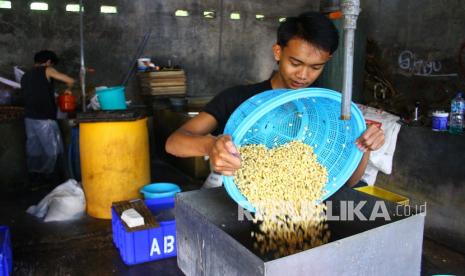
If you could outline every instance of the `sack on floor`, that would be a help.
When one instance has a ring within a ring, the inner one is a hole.
[[[29,207],[26,212],[40,218],[43,218],[44,222],[55,221],[61,221],[74,219],[78,219],[84,215],[86,206],[85,197],[82,187],[75,179],[69,179],[68,181],[58,186],[40,201],[39,204],[35,205]]]

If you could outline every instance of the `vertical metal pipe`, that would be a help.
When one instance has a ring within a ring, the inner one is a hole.
[[[350,110],[352,95],[353,71],[354,45],[354,36],[356,27],[356,23],[360,10],[360,0],[344,0],[341,5],[342,11],[344,15],[344,22],[343,26],[344,30],[344,54],[343,87],[342,95],[341,114],[341,120],[350,120]]]
[[[83,0],[80,0],[80,11],[79,9],[80,17],[80,53],[81,57],[80,61],[81,65],[80,70],[80,79],[82,98],[82,111],[86,113],[86,81],[85,83],[86,76],[86,72],[84,58],[84,39],[83,30],[84,26],[83,25]]]

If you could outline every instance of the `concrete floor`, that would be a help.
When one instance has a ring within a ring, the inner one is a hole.
[[[0,207],[0,225],[7,225],[11,228],[15,275],[108,275],[112,274],[125,275],[183,275],[176,265],[176,258],[167,259],[149,263],[132,266],[127,266],[121,261],[118,250],[113,246],[112,237],[111,222],[87,217],[75,221],[44,223],[25,213],[25,209],[31,204],[35,204],[47,193],[48,189],[42,189],[37,191],[26,193],[19,196],[1,196]],[[422,275],[446,274],[451,275],[465,275],[465,256],[425,238],[423,246]],[[196,181],[184,175],[172,167],[162,162],[154,162],[153,171],[158,172],[158,177],[154,177],[153,181],[170,181],[178,183],[190,183],[183,186],[184,190],[191,190],[199,187],[202,181]]]

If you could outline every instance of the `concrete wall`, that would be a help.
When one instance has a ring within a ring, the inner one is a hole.
[[[463,214],[465,209],[465,175],[464,171],[465,157],[465,148],[464,137],[445,133],[434,132],[427,128],[403,126],[400,131],[393,162],[392,175],[378,174],[376,185],[408,197],[413,208],[426,204],[427,214],[425,224],[425,235],[465,254],[465,219]]]
[[[465,52],[461,58],[458,57],[460,48],[465,41],[465,22],[463,1],[453,0],[436,1],[432,0],[362,0],[362,7],[361,20],[366,26],[367,36],[379,45],[379,54],[377,58],[386,77],[393,85],[398,95],[389,95],[401,104],[393,105],[397,111],[403,115],[410,115],[405,113],[413,110],[415,101],[420,101],[423,116],[429,111],[436,109],[450,110],[450,100],[455,94],[458,89],[465,89],[464,80],[465,76],[464,68],[459,66],[459,59],[465,64]],[[365,97],[369,102],[374,87],[366,87],[367,93]]]
[[[388,99],[379,102],[408,117],[413,109],[415,101],[420,101],[420,111],[426,124],[430,124],[431,119],[427,118],[427,113],[436,109],[450,110],[450,101],[458,89],[465,89],[463,70],[459,65],[459,50],[465,41],[465,22],[463,1],[451,0],[438,1],[432,0],[362,0],[361,24],[365,24],[366,36],[379,46],[375,56],[386,79],[392,83],[397,94],[388,94]],[[394,159],[392,175],[387,176],[382,174],[378,176],[377,185],[409,197],[413,205],[420,205],[427,202],[427,215],[425,229],[425,235],[465,253],[465,222],[463,218],[465,191],[465,174],[463,170],[465,146],[463,136],[456,136],[445,133],[436,133],[427,128],[402,127],[399,135]],[[371,94],[374,87],[365,87],[365,92]],[[365,94],[365,100],[375,102],[370,95]],[[460,59],[465,64],[465,54]]]
[[[227,0],[181,1],[140,0],[135,1],[107,0],[104,4],[118,6],[118,15],[106,15],[98,13],[102,1],[85,1],[85,49],[87,65],[96,69],[96,73],[88,75],[88,83],[94,85],[114,85],[121,82],[145,33],[152,29],[152,34],[143,55],[152,57],[156,63],[164,65],[170,60],[186,69],[188,77],[188,95],[193,96],[212,95],[233,84],[258,81],[268,77],[274,66],[270,48],[275,39],[275,32],[280,16],[294,15],[305,10],[319,10],[319,1],[294,0],[290,1],[239,1]],[[366,30],[366,36],[378,44],[380,51],[379,58],[386,76],[393,84],[396,92],[403,97],[403,107],[394,107],[399,113],[412,110],[415,101],[421,101],[422,112],[439,108],[448,109],[449,101],[458,89],[465,89],[460,72],[465,70],[458,65],[460,47],[465,41],[463,30],[465,26],[462,2],[457,0],[436,1],[432,0],[361,0],[362,11],[359,20],[359,26]],[[14,0],[12,10],[0,10],[0,75],[11,75],[11,67],[15,65],[30,66],[33,52],[45,48],[55,49],[63,58],[62,70],[77,77],[79,67],[79,14],[64,12],[66,1],[48,0],[51,9],[46,12],[30,11],[28,0]],[[133,78],[128,87],[131,98],[138,98],[137,81]],[[209,20],[202,18],[202,11],[211,9],[217,11],[217,18]],[[175,9],[184,9],[192,12],[190,17],[173,17]],[[229,20],[229,14],[233,11],[240,11],[242,18],[238,21]],[[373,86],[366,88],[365,100],[370,103]],[[268,17],[263,21],[254,20],[257,12]],[[322,5],[339,1],[322,1]]]
[[[316,1],[297,0],[291,1],[269,1],[265,0],[249,1],[220,0],[188,1],[174,0],[100,1],[84,1],[85,15],[85,52],[87,66],[97,69],[95,73],[88,75],[88,83],[95,85],[115,85],[121,82],[140,43],[146,32],[152,31],[150,39],[142,55],[152,57],[156,64],[166,65],[169,60],[186,69],[188,80],[188,96],[214,95],[226,87],[236,84],[259,81],[269,77],[275,65],[271,52],[271,47],[275,40],[279,17],[296,15],[301,12],[311,10],[318,10],[320,4]],[[9,76],[13,65],[31,66],[34,52],[46,48],[53,49],[64,59],[59,69],[77,77],[80,63],[79,30],[79,14],[65,12],[64,7],[68,1],[48,0],[50,11],[29,11],[29,0],[14,0],[12,10],[0,10],[0,75]],[[99,8],[101,4],[118,6],[118,14],[99,14]],[[138,98],[137,81],[133,77],[127,88],[131,98]],[[173,17],[174,12],[178,9],[188,10],[192,15],[188,17]],[[215,10],[217,15],[215,19],[202,18],[203,10]],[[241,20],[236,21],[228,19],[231,12],[241,12]],[[254,14],[265,14],[265,21],[257,21]]]

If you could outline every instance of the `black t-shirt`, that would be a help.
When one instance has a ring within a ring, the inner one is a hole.
[[[271,80],[267,80],[262,82],[250,85],[244,85],[232,87],[225,90],[216,96],[204,107],[203,111],[208,113],[213,116],[216,120],[218,124],[217,129],[211,134],[215,135],[222,134],[225,126],[228,120],[231,115],[235,110],[241,104],[248,99],[257,94],[272,89]]]
[[[35,67],[26,73],[21,80],[21,88],[24,94],[25,108],[25,117],[33,119],[56,119],[57,109],[55,101],[53,80],[48,80],[46,76],[46,66],[38,66],[40,67]]]

